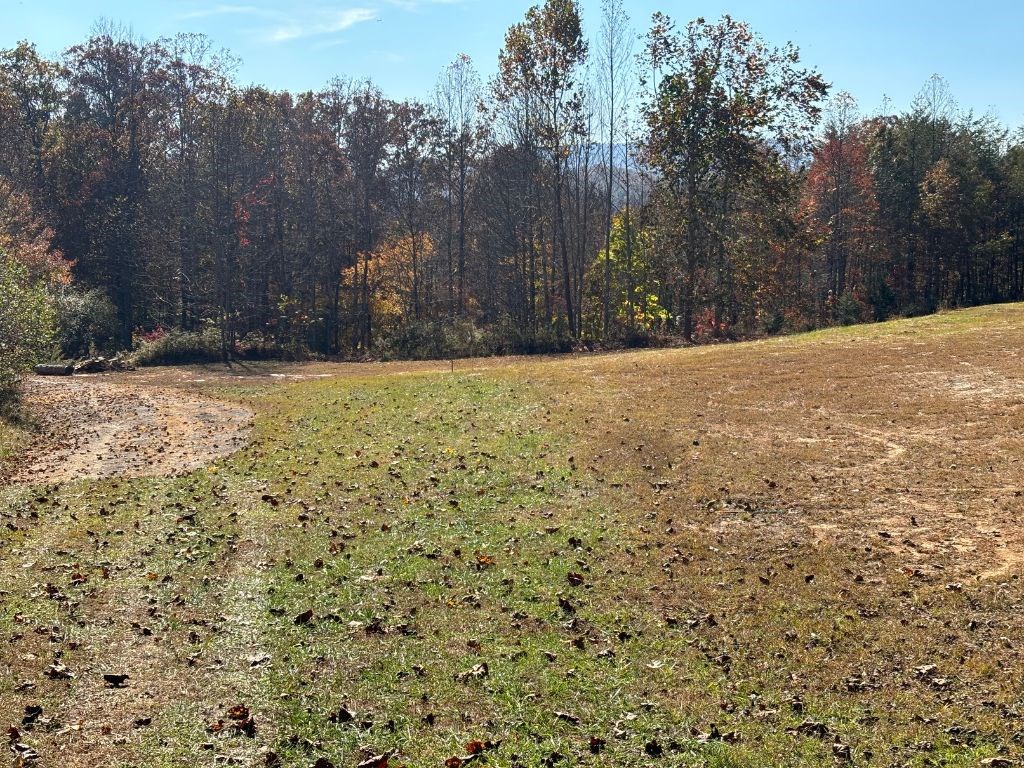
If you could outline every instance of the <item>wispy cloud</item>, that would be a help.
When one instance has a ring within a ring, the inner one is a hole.
[[[271,10],[250,5],[241,5],[219,4],[210,7],[198,9],[181,14],[179,18],[184,20],[206,18],[231,15],[260,16],[271,18],[278,15]]]
[[[384,0],[390,5],[409,11],[418,11],[425,7],[437,5],[453,5],[462,3],[466,0]]]
[[[282,43],[308,38],[329,38],[358,24],[373,20],[378,17],[377,11],[370,7],[326,8],[321,5],[308,5],[300,3],[286,11],[279,7],[269,7],[259,4],[237,4],[223,3],[186,12],[180,18],[193,20],[232,16],[262,19],[265,23],[242,30],[259,42]]]
[[[377,12],[369,8],[352,8],[344,10],[325,13],[320,13],[308,18],[292,18],[270,30],[266,38],[271,42],[282,42],[317,36],[322,36],[334,34],[344,31],[358,24],[376,19]]]

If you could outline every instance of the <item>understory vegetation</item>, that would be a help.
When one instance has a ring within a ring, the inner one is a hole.
[[[17,376],[42,356],[53,351],[57,324],[56,297],[67,288],[70,278],[69,264],[51,249],[50,241],[52,234],[40,220],[33,216],[25,196],[14,193],[0,175],[0,409],[5,415],[15,394]]]

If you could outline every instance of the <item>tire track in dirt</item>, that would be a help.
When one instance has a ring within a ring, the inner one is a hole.
[[[173,388],[139,385],[112,374],[48,379],[36,377],[25,382],[25,401],[41,425],[40,436],[16,462],[7,478],[0,477],[0,483],[45,484],[89,478],[162,476],[186,473],[236,451],[244,445],[252,413],[243,407],[218,402]]]

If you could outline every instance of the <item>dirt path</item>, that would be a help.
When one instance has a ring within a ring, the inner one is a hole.
[[[222,403],[171,387],[157,387],[117,375],[93,375],[68,378],[30,378],[26,384],[26,400],[42,425],[41,436],[16,463],[7,482],[41,484],[88,478],[170,475],[193,470],[244,445],[246,429],[252,415],[247,409]]]
[[[42,428],[27,452],[0,467],[0,487],[10,484],[46,484],[86,478],[163,476],[189,472],[242,447],[253,414],[246,408],[217,401],[204,393],[219,386],[239,384],[274,386],[309,379],[413,374],[449,370],[448,360],[386,363],[270,363],[146,368],[127,373],[28,378],[25,383],[25,400]],[[490,358],[457,363],[460,369],[483,369],[506,366],[519,358]]]

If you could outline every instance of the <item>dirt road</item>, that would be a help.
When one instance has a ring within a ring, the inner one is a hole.
[[[91,375],[55,378],[33,377],[26,382],[25,400],[41,424],[40,436],[2,482],[40,484],[87,478],[169,475],[190,471],[238,449],[246,440],[246,429],[252,415],[247,409],[219,402],[176,388],[155,385],[118,375]]]

